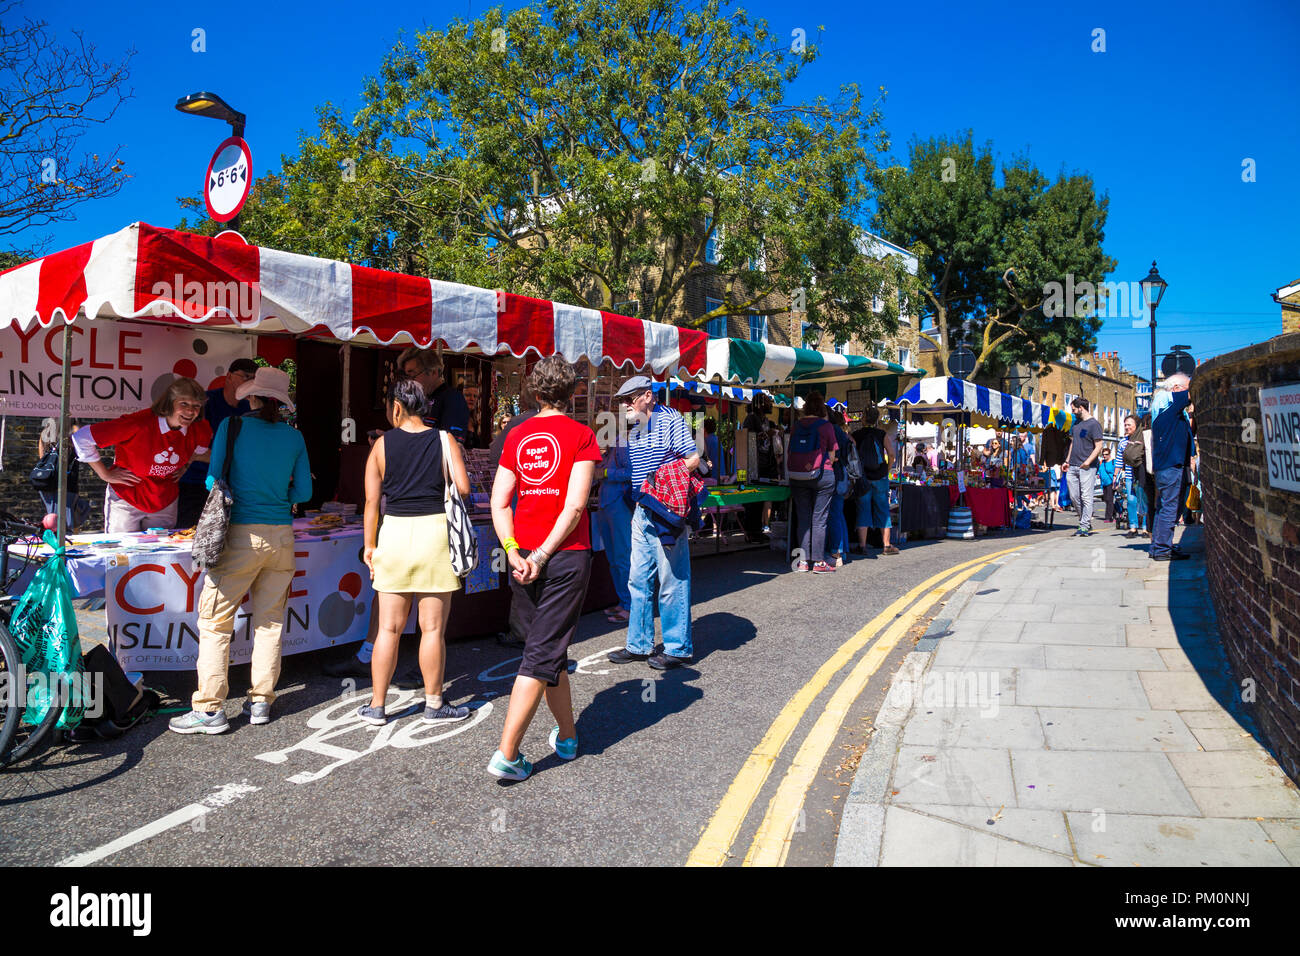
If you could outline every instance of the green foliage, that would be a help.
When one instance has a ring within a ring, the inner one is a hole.
[[[727,314],[788,312],[790,294],[802,288],[807,315],[841,340],[884,336],[896,328],[896,292],[905,275],[899,256],[878,262],[861,249],[871,173],[887,144],[877,103],[867,107],[857,87],[845,87],[834,101],[788,102],[788,89],[817,50],[771,32],[766,23],[714,0],[544,0],[516,10],[489,9],[473,22],[457,21],[398,45],[364,87],[362,108],[349,123],[328,105],[321,110],[319,128],[277,175],[257,184],[240,229],[253,242],[614,310],[616,305],[653,320],[671,320],[687,281],[717,274],[725,290],[722,306],[692,323]],[[706,261],[710,238],[719,244],[718,262]],[[886,302],[880,314],[870,308],[874,291]],[[349,159],[354,180],[340,175]]]
[[[1089,310],[1069,310],[1058,318],[1044,313],[1047,283],[1065,281],[1067,274],[1098,284],[1116,265],[1101,249],[1109,199],[1097,195],[1089,175],[1060,173],[1053,183],[1025,157],[1016,157],[998,169],[989,143],[976,150],[969,130],[963,136],[911,142],[908,168],[894,166],[878,174],[879,196],[874,226],[890,241],[912,248],[919,258],[927,311],[939,329],[932,339],[944,361],[966,322],[969,343],[977,355],[976,372],[997,377],[1009,363],[1058,360],[1069,349],[1091,349],[1102,322]]]

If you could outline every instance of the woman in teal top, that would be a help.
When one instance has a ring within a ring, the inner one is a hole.
[[[192,711],[173,719],[168,727],[179,734],[219,734],[230,728],[223,708],[228,694],[229,651],[236,613],[245,594],[251,597],[251,627],[254,643],[251,660],[251,687],[243,710],[253,725],[268,723],[281,664],[281,625],[295,567],[292,504],[311,499],[313,488],[304,440],[295,428],[279,421],[282,408],[294,409],[288,395],[289,376],[281,370],[259,367],[254,379],[239,387],[236,400],[249,399],[254,412],[222,422],[213,441],[208,481],[210,486],[224,471],[229,429],[239,423],[228,476],[233,500],[230,524],[220,559],[208,569],[198,606],[199,652],[196,666],[198,687],[192,698]]]
[[[1106,509],[1104,520],[1109,522],[1114,520],[1115,462],[1110,447],[1108,446],[1102,449],[1098,466],[1098,475],[1102,488]]]

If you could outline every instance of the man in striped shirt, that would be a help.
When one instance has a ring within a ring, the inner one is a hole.
[[[674,544],[665,547],[648,512],[638,503],[632,517],[631,552],[629,582],[631,605],[626,648],[610,652],[608,658],[615,663],[646,660],[653,669],[666,670],[692,661],[689,532],[683,529]],[[640,494],[643,483],[668,461],[684,460],[688,470],[696,470],[700,460],[696,441],[683,417],[671,408],[654,402],[651,379],[638,375],[625,382],[614,397],[625,406],[633,497]],[[656,580],[664,650],[655,653],[654,605]]]

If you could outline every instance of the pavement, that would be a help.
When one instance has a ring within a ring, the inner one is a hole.
[[[1103,524],[1089,538],[1050,536],[962,584],[896,673],[845,801],[834,858],[837,866],[1283,866],[1300,864],[1300,794],[1262,744],[1250,712],[1253,700],[1248,681],[1237,683],[1228,668],[1206,587],[1202,528],[1181,528],[1181,545],[1193,558],[1161,564],[1149,560],[1144,539],[1131,540]]]

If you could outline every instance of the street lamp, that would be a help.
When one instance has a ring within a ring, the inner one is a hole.
[[[1151,394],[1153,399],[1156,380],[1156,310],[1168,285],[1158,273],[1154,259],[1149,273],[1141,282],[1143,294],[1150,307],[1151,351]]]
[[[234,136],[243,138],[246,119],[245,114],[233,109],[218,95],[208,92],[196,92],[183,97],[176,102],[175,107],[178,111],[192,115],[203,116],[223,121],[231,125]]]
[[[244,135],[246,115],[230,107],[219,95],[204,91],[192,93],[179,99],[174,106],[177,110],[186,114],[211,118],[226,122],[231,126],[233,136],[242,139]],[[238,231],[240,217],[237,213],[227,225],[231,230]]]

